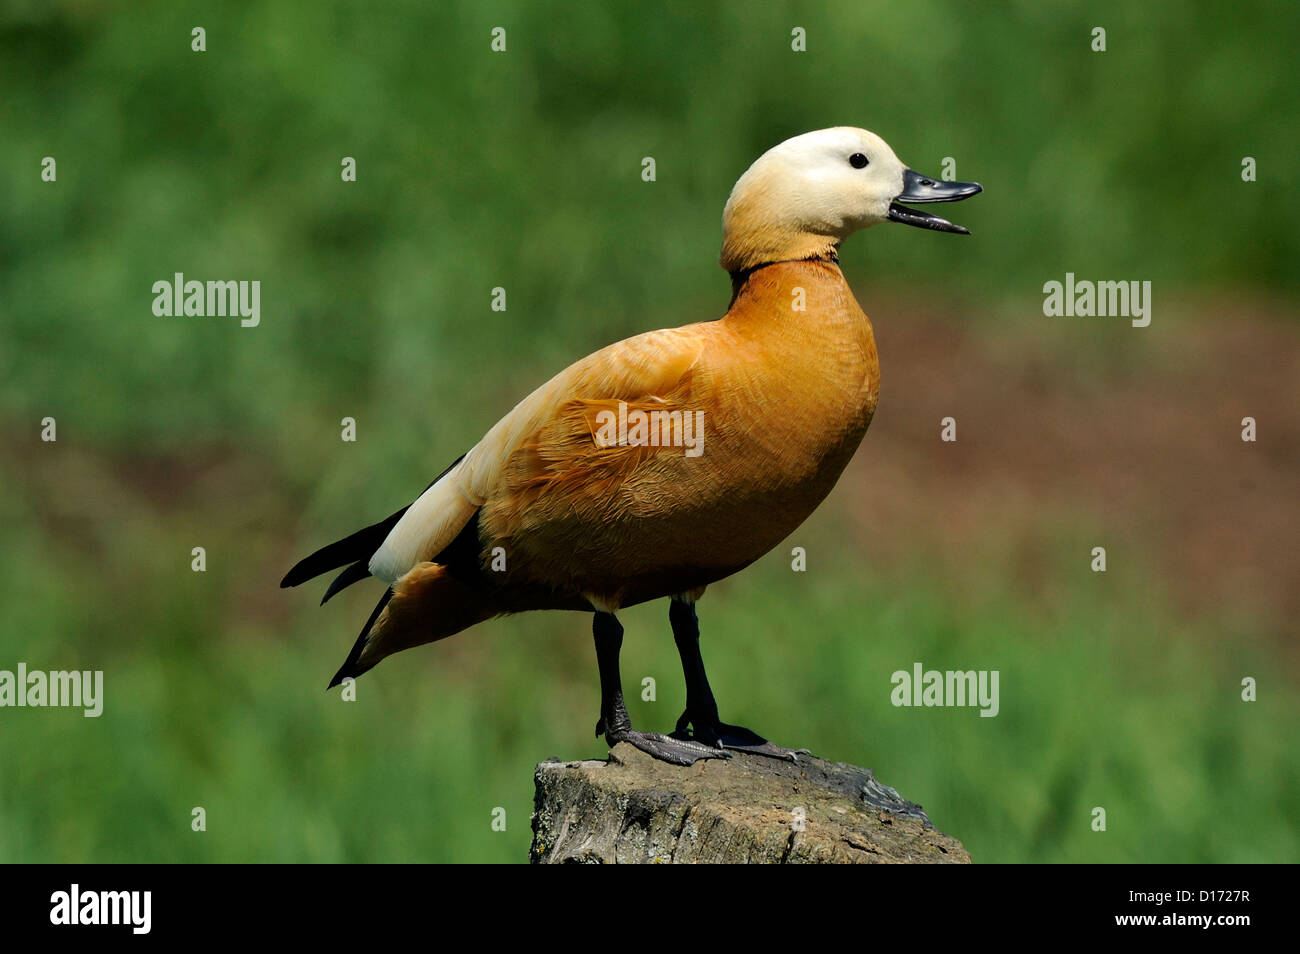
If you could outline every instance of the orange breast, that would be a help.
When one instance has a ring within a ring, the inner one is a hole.
[[[479,523],[485,573],[504,609],[585,606],[589,594],[614,607],[698,588],[747,566],[790,534],[829,493],[865,434],[878,398],[879,370],[872,329],[836,266],[822,261],[770,265],[748,276],[723,319],[683,328],[700,347],[692,363],[660,381],[656,394],[575,394],[508,461],[496,492],[483,504]],[[505,570],[490,571],[493,548],[504,550]]]

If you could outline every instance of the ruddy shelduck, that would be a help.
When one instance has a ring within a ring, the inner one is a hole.
[[[795,136],[764,153],[738,180],[724,209],[721,264],[733,280],[731,305],[721,319],[645,333],[611,345],[576,362],[524,399],[406,508],[303,559],[280,584],[291,586],[344,566],[322,600],[371,574],[389,585],[330,685],[361,674],[396,652],[447,637],[492,617],[529,610],[564,609],[591,612],[602,698],[597,733],[678,765],[728,755],[727,748],[792,759],[797,753],[721,720],[701,659],[696,604],[708,586],[753,563],[793,532],[830,492],[864,435],[878,403],[879,369],[872,327],[838,268],[838,246],[852,232],[885,221],[968,235],[966,229],[907,205],[961,200],[982,191],[979,184],[928,179],[905,167],[881,138],[861,128],[837,127]],[[684,670],[687,707],[671,736],[633,730],[624,702],[618,666],[623,630],[615,615],[621,608],[669,597],[669,619]]]

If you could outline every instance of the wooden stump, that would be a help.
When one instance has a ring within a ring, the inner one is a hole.
[[[960,843],[934,828],[921,808],[876,780],[871,770],[801,755],[798,764],[738,752],[731,760],[707,760],[686,768],[659,762],[623,742],[611,751],[609,761],[541,762],[535,769],[536,795],[530,860],[535,863],[969,863],[971,859]]]

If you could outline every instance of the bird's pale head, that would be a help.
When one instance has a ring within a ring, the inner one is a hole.
[[[731,273],[771,262],[816,258],[834,258],[840,242],[855,231],[888,220],[943,231],[966,233],[965,229],[943,219],[899,204],[956,201],[983,191],[977,183],[946,182],[919,175],[904,165],[879,135],[855,127],[836,127],[807,133],[782,142],[759,157],[735,184],[723,213],[724,241],[720,264]]]

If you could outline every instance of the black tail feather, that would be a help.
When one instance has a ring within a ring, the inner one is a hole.
[[[380,522],[355,532],[347,537],[323,547],[302,560],[289,571],[280,583],[281,588],[293,587],[331,570],[362,560],[368,561],[370,556],[380,547],[392,529],[409,507],[409,505]]]
[[[345,662],[336,673],[328,685],[327,690],[339,685],[345,678],[354,678],[369,670],[372,666],[359,666],[357,661],[365,645],[366,640],[371,628],[393,595],[393,590],[390,586],[379,601],[360,633],[355,643]]]
[[[285,576],[280,583],[281,588],[293,587],[337,568],[359,563],[364,566],[383,543],[393,528],[409,508],[409,504],[380,522],[357,531],[345,538],[323,547],[297,563]],[[326,600],[339,590],[368,575],[368,571],[363,573],[353,565],[334,582],[326,596]],[[443,477],[463,459],[462,455],[426,486],[426,490]]]
[[[334,595],[352,584],[370,576],[367,560],[360,560],[342,571],[332,582],[321,600],[322,606]]]

